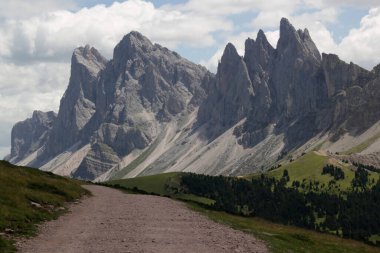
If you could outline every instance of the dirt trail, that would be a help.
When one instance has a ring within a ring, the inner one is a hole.
[[[267,252],[264,243],[247,234],[213,222],[201,215],[186,208],[183,203],[166,198],[154,196],[125,194],[117,190],[99,186],[86,186],[95,196],[86,199],[71,207],[71,212],[61,217],[57,220],[46,223],[40,227],[40,233],[37,237],[19,242],[18,247],[21,252],[55,253],[114,252],[163,252],[167,253],[192,252],[216,252],[220,253],[245,252]]]

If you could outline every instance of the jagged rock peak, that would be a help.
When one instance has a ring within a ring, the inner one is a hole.
[[[299,28],[298,33],[300,37],[303,41],[307,40],[311,40],[311,37],[307,28],[306,27],[303,31],[300,29]]]
[[[307,29],[297,31],[287,18],[282,18],[280,24],[280,37],[277,44],[277,50],[280,55],[286,51],[292,55],[296,55],[297,58],[302,54],[302,58],[306,56],[312,56],[317,62],[321,62],[321,56]]]
[[[151,41],[146,37],[140,33],[136,31],[131,31],[131,32],[124,36],[122,40],[123,43],[123,41],[127,41],[130,43],[135,43],[135,45],[142,45],[144,44],[153,45]]]
[[[289,21],[287,18],[282,18],[280,22],[280,37],[282,37],[286,36],[290,34],[294,34],[296,33],[296,29],[294,27]]]
[[[51,111],[45,112],[37,110],[35,110],[32,115],[32,119],[41,122],[45,122],[50,121],[55,119],[57,115],[55,112]]]
[[[258,41],[263,40],[267,40],[266,36],[263,30],[261,28],[258,32],[256,41],[257,40]]]
[[[247,39],[245,43],[245,47],[246,53],[256,49],[255,48],[264,50],[269,51],[273,51],[274,49],[267,39],[267,38],[264,32],[260,29],[257,35],[256,41],[250,38]]]
[[[281,52],[286,50],[285,49],[289,46],[294,46],[301,43],[301,40],[299,34],[291,23],[290,23],[288,19],[284,18],[282,18],[280,24],[280,35],[279,39],[277,43],[277,50]]]
[[[11,136],[12,136],[11,147],[11,162],[15,163],[19,160],[23,158],[27,155],[37,150],[44,145],[48,137],[48,133],[52,127],[57,117],[55,113],[51,111],[47,112],[37,111],[33,111],[32,117],[20,122],[16,123],[12,129]]]
[[[260,29],[257,35],[256,40],[249,38],[245,41],[245,47],[246,53],[254,48],[255,44],[259,44],[266,48],[267,47],[272,47],[268,41],[266,36],[264,32]]]
[[[377,74],[375,75],[380,75],[380,64],[376,65],[372,70],[372,73]]]
[[[241,59],[241,57],[238,53],[235,47],[232,43],[228,43],[225,48],[224,52],[221,59],[221,62],[228,62],[232,60],[237,60]]]
[[[245,51],[246,49],[245,54],[247,50],[248,49],[254,48],[253,47],[255,44],[255,40],[251,38],[247,38],[245,42]]]
[[[146,37],[140,33],[135,31],[132,31],[123,37],[121,41],[118,43],[114,49],[113,56],[113,63],[117,68],[121,67],[122,69],[126,65],[128,60],[133,60],[137,58],[146,58],[154,50],[154,46],[150,40]]]
[[[149,52],[153,47],[153,46],[152,42],[146,37],[140,33],[136,31],[132,31],[123,37],[123,38],[114,49],[114,58],[119,53],[123,51],[124,51],[128,53],[132,53],[131,51],[143,50],[141,51],[145,52]]]
[[[77,65],[83,65],[88,68],[91,72],[98,73],[99,69],[103,69],[106,64],[109,61],[99,53],[97,49],[87,44],[85,47],[79,47],[74,50],[72,57],[72,68],[76,68]]]
[[[269,63],[270,57],[274,51],[274,49],[268,41],[263,31],[260,29],[257,35],[256,41],[252,39],[248,38],[245,42],[245,52],[244,59],[247,64],[251,75],[253,72],[251,71],[257,71],[257,64],[261,65],[261,68],[266,68],[267,64]],[[254,79],[252,75],[251,77],[253,79]]]

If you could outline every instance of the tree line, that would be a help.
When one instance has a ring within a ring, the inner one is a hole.
[[[182,176],[182,186],[186,192],[215,200],[212,208],[239,215],[260,217],[275,222],[302,227],[319,231],[334,233],[340,236],[368,242],[371,235],[380,235],[380,181],[370,188],[367,186],[368,178],[368,172],[359,168],[352,182],[354,190],[349,192],[330,193],[325,191],[320,192],[312,190],[300,191],[295,187],[287,187],[286,185],[291,175],[286,171],[280,180],[262,175],[249,180],[241,178],[202,175],[189,173]],[[339,178],[345,176],[338,169],[329,167],[325,172]]]

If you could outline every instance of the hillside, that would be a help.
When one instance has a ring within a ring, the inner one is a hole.
[[[336,236],[296,227],[272,222],[258,217],[253,217],[239,216],[216,210],[207,206],[211,205],[215,202],[204,202],[205,198],[198,195],[190,194],[183,186],[182,177],[187,174],[179,173],[168,173],[158,175],[148,176],[107,182],[106,184],[119,188],[140,192],[169,196],[173,198],[180,198],[184,196],[193,196],[190,198],[185,198],[188,202],[189,207],[207,216],[213,220],[230,226],[236,229],[242,230],[253,234],[267,243],[271,252],[279,253],[286,249],[295,252],[316,252],[320,253],[329,252],[329,253],[336,252],[359,253],[364,252],[378,252],[378,248],[356,241],[347,239],[343,239]],[[180,194],[173,192],[168,185],[173,185],[172,182],[176,182],[177,190],[185,192]],[[305,160],[319,159],[310,154]]]
[[[4,161],[0,161],[0,252],[13,252],[14,250],[12,239],[21,236],[30,236],[35,234],[37,229],[36,224],[53,219],[66,212],[65,202],[76,200],[88,192],[81,187],[79,182],[65,178],[49,173],[30,168],[20,167],[14,166]]]
[[[302,184],[304,182],[305,188],[309,182],[314,182],[318,181],[320,186],[320,190],[328,190],[332,191],[337,190],[345,191],[352,190],[351,182],[354,178],[356,167],[349,163],[341,162],[345,157],[344,155],[343,158],[336,155],[330,155],[329,154],[313,151],[312,152],[305,154],[290,162],[286,161],[278,168],[274,168],[265,173],[265,175],[279,179],[284,175],[284,170],[288,171],[289,178],[288,187],[292,186],[293,182],[297,181]],[[344,174],[344,179],[338,180],[332,180],[334,179],[332,175],[322,173],[323,167],[328,164],[341,168]],[[379,178],[379,173],[368,171],[370,186],[375,184]],[[244,176],[247,178],[258,177],[261,173]],[[334,181],[334,184],[330,187],[329,182]]]

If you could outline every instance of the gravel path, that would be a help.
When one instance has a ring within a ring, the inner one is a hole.
[[[213,222],[202,215],[188,209],[183,203],[166,198],[154,196],[125,194],[117,190],[99,186],[85,186],[94,196],[83,200],[70,208],[71,212],[54,221],[48,222],[42,225],[38,236],[29,240],[19,241],[18,246],[20,252],[41,253],[76,253],[89,252],[93,253],[102,252],[155,252],[175,253],[186,252],[215,252],[219,253],[246,252],[268,252],[263,242],[256,239],[250,235]]]

